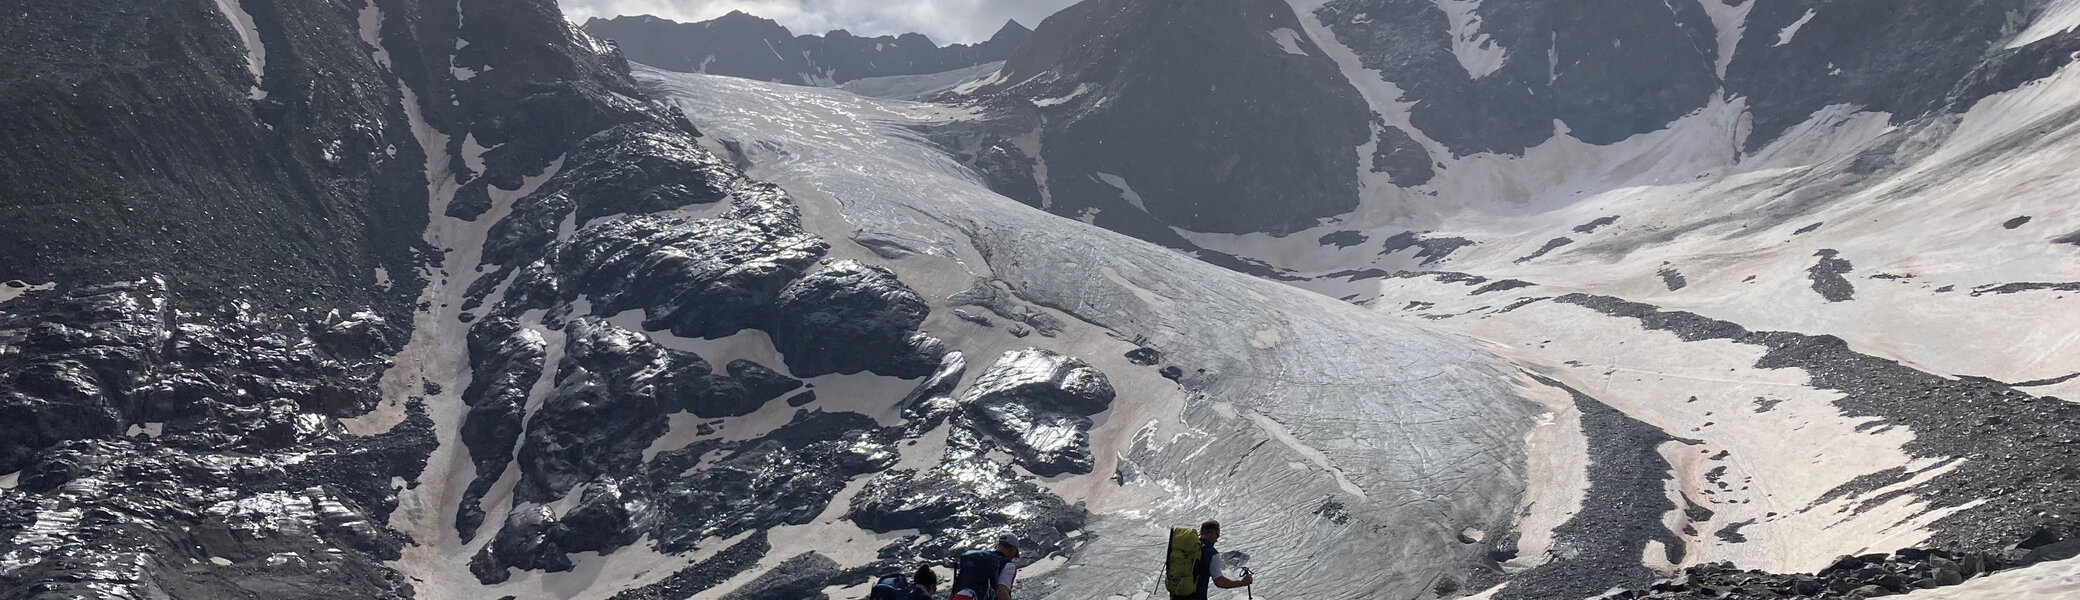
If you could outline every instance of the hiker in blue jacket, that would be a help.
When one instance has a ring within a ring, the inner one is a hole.
[[[1172,600],[1204,600],[1208,599],[1209,581],[1214,588],[1229,589],[1253,585],[1253,575],[1246,570],[1242,579],[1231,579],[1225,576],[1219,552],[1215,546],[1220,536],[1220,524],[1214,520],[1207,520],[1200,525],[1199,533],[1202,550],[1200,559],[1194,567],[1194,576],[1198,584],[1195,594],[1184,596],[1172,595]]]

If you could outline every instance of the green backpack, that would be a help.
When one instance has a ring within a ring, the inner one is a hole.
[[[1166,567],[1164,580],[1169,593],[1175,596],[1189,596],[1198,592],[1198,583],[1195,570],[1202,557],[1202,546],[1197,530],[1190,527],[1173,527],[1170,532]]]

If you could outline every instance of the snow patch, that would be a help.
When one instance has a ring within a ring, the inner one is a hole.
[[[1506,49],[1495,42],[1492,37],[1479,31],[1482,21],[1477,12],[1480,7],[1480,0],[1434,0],[1437,6],[1446,13],[1455,56],[1468,73],[1475,79],[1486,77],[1502,67],[1507,54]]]
[[[700,73],[707,73],[707,70],[711,64],[717,60],[718,56],[714,54],[711,54],[700,63],[695,72]]]
[[[1747,17],[1756,4],[1756,0],[1746,0],[1736,5],[1729,5],[1721,0],[1697,0],[1712,23],[1717,35],[1718,47],[1716,69],[1718,76],[1723,79],[1744,34]]]
[[[1816,16],[1816,9],[1808,9],[1802,17],[1788,26],[1779,31],[1777,42],[1772,46],[1783,46],[1791,42],[1799,30]]]
[[[1272,31],[1271,34],[1285,52],[1293,55],[1310,56],[1299,44],[1300,34],[1291,28],[1280,28]]]
[[[462,150],[462,157],[466,166],[473,172],[480,175],[485,171],[486,166],[482,155],[490,149],[480,145],[474,138],[474,133],[466,135]],[[458,176],[458,183],[463,182]]]
[[[1121,177],[1112,174],[1099,172],[1094,174],[1094,179],[1111,186],[1119,190],[1123,199],[1144,213],[1148,212],[1142,197],[1130,187],[1128,183]]]
[[[55,282],[36,285],[31,285],[18,280],[0,283],[0,304],[4,304],[30,292],[49,290],[55,288]]]
[[[357,15],[357,25],[361,40],[371,48],[371,55],[377,64],[387,70],[392,68],[389,54],[382,42],[380,37],[383,18],[383,13],[373,0],[367,2]]]
[[[0,475],[0,490],[10,490],[15,489],[18,485],[20,470],[2,475]]]
[[[264,69],[266,61],[266,49],[258,34],[254,19],[239,3],[239,0],[214,0],[214,5],[222,16],[231,24],[238,34],[246,53],[248,71],[253,75],[254,85],[249,91],[249,98],[253,100],[265,100],[267,93],[260,88],[264,82]]]
[[[1066,104],[1087,93],[1090,89],[1089,84],[1079,84],[1077,88],[1068,95],[1060,97],[1036,99],[1031,102],[1036,107],[1046,108]]]

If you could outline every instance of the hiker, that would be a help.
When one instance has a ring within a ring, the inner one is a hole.
[[[1246,569],[1241,580],[1226,578],[1220,554],[1215,546],[1220,536],[1220,524],[1214,520],[1206,520],[1195,533],[1188,527],[1174,528],[1171,534],[1170,562],[1166,567],[1166,586],[1173,600],[1207,600],[1210,584],[1223,590],[1253,585],[1253,574]]]
[[[953,595],[951,600],[1011,600],[1011,591],[1016,578],[1016,560],[1019,555],[1019,540],[1015,535],[1005,534],[998,537],[993,548],[973,550],[960,556],[953,582]]]
[[[914,576],[907,578],[900,573],[891,573],[880,578],[870,592],[869,600],[931,600],[938,588],[938,577],[929,564],[919,566]]]

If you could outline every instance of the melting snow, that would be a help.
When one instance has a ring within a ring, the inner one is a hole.
[[[1446,13],[1449,23],[1449,31],[1453,44],[1453,52],[1462,66],[1475,79],[1483,78],[1502,67],[1506,55],[1506,49],[1495,43],[1491,36],[1479,31],[1482,21],[1477,12],[1480,6],[1480,0],[1434,0],[1437,6]]]
[[[380,38],[383,14],[375,2],[370,1],[359,11],[357,23],[361,40],[372,49],[371,54],[374,60],[385,69],[391,69],[390,57]]]
[[[1298,43],[1301,34],[1290,28],[1279,28],[1271,32],[1283,50],[1289,54],[1305,56],[1309,55]]]
[[[1799,30],[1816,16],[1816,9],[1808,9],[1802,17],[1780,31],[1778,35],[1778,41],[1772,46],[1782,46],[1791,42]]]
[[[20,281],[11,281],[0,284],[0,305],[10,301],[20,296],[30,292],[54,289],[55,282],[38,285],[30,285]]]
[[[2035,21],[2007,45],[2010,49],[2019,48],[2061,33],[2080,27],[2080,0],[2054,0]]]
[[[1746,0],[1736,5],[1729,5],[1721,0],[1697,0],[1710,19],[1717,34],[1718,50],[1717,55],[1716,72],[1722,79],[1736,52],[1738,45],[1744,34],[1746,18],[1756,4],[1755,0]]]
[[[1130,187],[1126,180],[1116,175],[1101,172],[1095,173],[1094,178],[1119,190],[1122,198],[1144,213],[1148,212],[1141,196]]]
[[[267,93],[262,90],[260,85],[264,80],[264,68],[266,60],[266,49],[259,37],[253,17],[238,4],[239,0],[215,0],[214,5],[238,33],[246,51],[248,69],[254,79],[255,84],[249,92],[249,98],[255,100],[265,99]]]
[[[1035,106],[1045,108],[1068,103],[1088,92],[1090,88],[1088,84],[1079,84],[1077,88],[1068,95],[1060,97],[1036,99],[1032,101]]]

